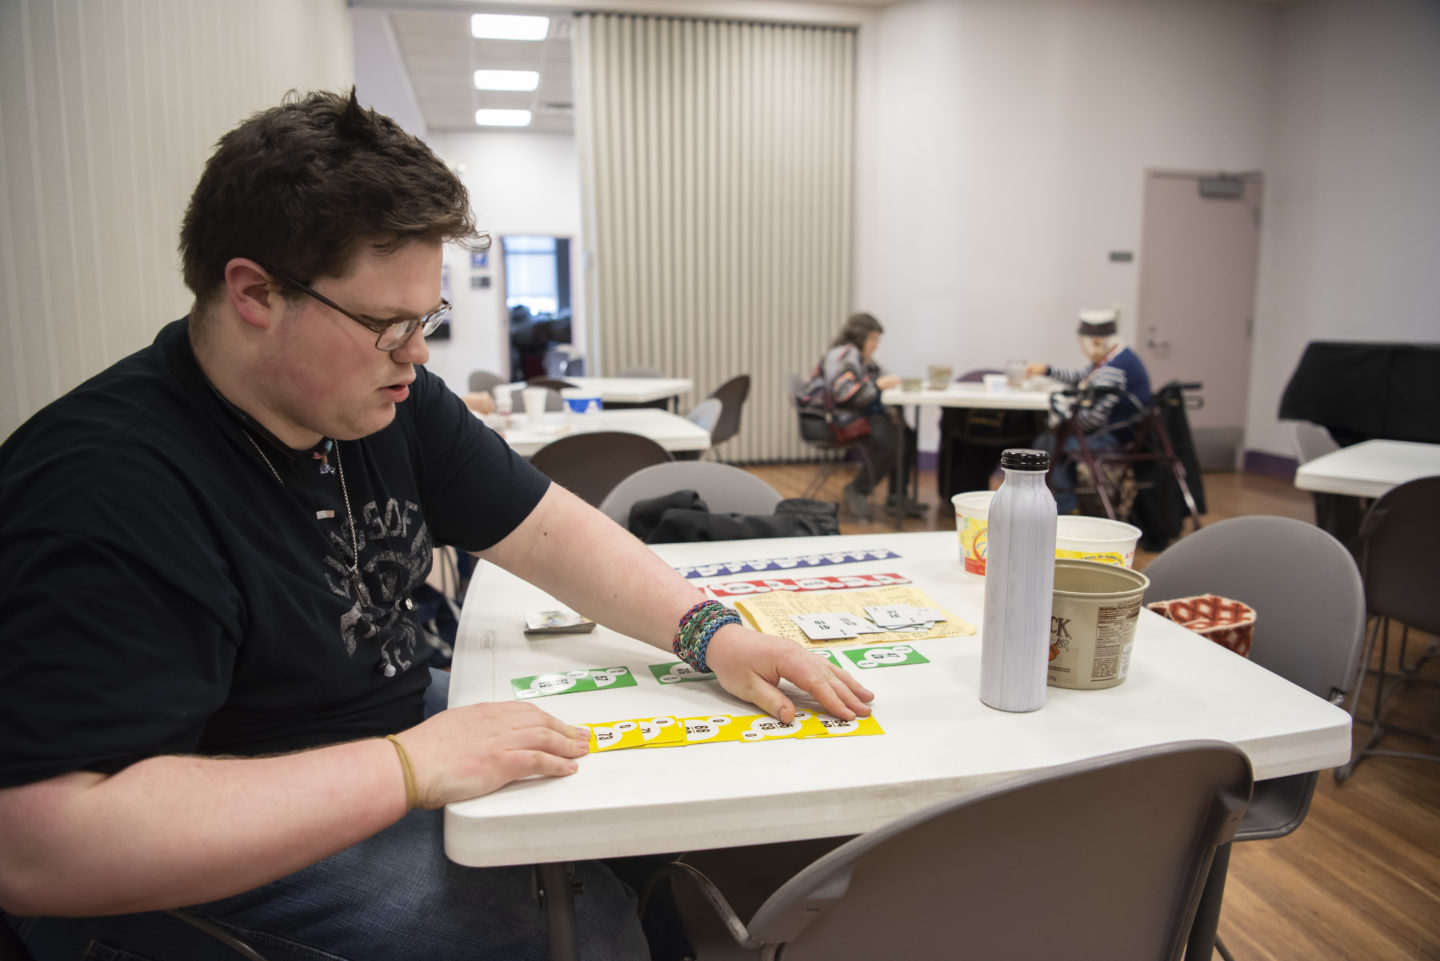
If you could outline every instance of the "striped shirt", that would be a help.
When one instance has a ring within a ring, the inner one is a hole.
[[[1082,430],[1088,434],[1109,426],[1127,423],[1140,413],[1135,401],[1147,408],[1153,398],[1147,371],[1137,355],[1129,347],[1119,346],[1098,364],[1085,368],[1068,369],[1050,368],[1049,375],[1054,379],[1077,387],[1112,387],[1128,393],[1115,393],[1102,396],[1090,407],[1077,409],[1075,416]],[[1129,435],[1128,431],[1116,431],[1122,439]]]

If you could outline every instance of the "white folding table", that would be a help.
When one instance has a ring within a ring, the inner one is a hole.
[[[490,426],[498,431],[515,451],[528,458],[546,444],[568,434],[602,431],[620,431],[639,434],[654,440],[668,451],[703,451],[710,447],[711,435],[708,431],[688,419],[657,408],[606,409],[590,414],[577,414],[566,412],[545,412],[542,425],[538,430],[532,427],[525,413],[511,415],[508,424],[504,424],[498,415],[485,415],[481,418]]]
[[[1258,780],[1333,767],[1349,759],[1351,718],[1345,711],[1170,621],[1142,610],[1129,678],[1117,687],[1092,692],[1049,688],[1047,705],[1032,714],[1009,714],[986,707],[978,699],[980,636],[911,641],[930,663],[863,671],[884,736],[759,743],[727,743],[660,750],[627,750],[586,757],[573,777],[515,783],[490,795],[446,807],[445,848],[452,861],[471,866],[534,864],[858,834],[942,799],[964,794],[1000,780],[1115,751],[1198,738],[1226,740],[1245,750]],[[513,678],[585,668],[624,666],[634,673],[638,686],[542,698],[535,703],[572,724],[655,716],[757,713],[711,681],[660,686],[647,666],[676,660],[668,653],[601,627],[589,634],[525,637],[522,614],[554,606],[545,593],[488,564],[472,578],[459,629],[450,688],[451,706],[511,698]],[[827,574],[900,573],[925,590],[933,601],[978,627],[982,624],[983,580],[963,572],[953,531],[662,545],[656,551],[676,566],[733,562],[697,583]],[[899,555],[816,567],[767,570],[744,562],[827,554],[839,560],[877,550]]]
[[[635,404],[644,404],[676,398],[692,389],[694,383],[688,378],[648,377],[629,377],[584,376],[580,377],[565,377],[564,380],[580,388],[597,392],[604,403]]]
[[[1395,486],[1426,476],[1440,475],[1440,445],[1435,444],[1386,440],[1370,440],[1330,452],[1301,465],[1296,473],[1294,483],[1297,488],[1309,491],[1354,496],[1371,499],[1379,498]]]

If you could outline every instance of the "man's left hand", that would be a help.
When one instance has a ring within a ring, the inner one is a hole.
[[[706,664],[728,692],[755,705],[765,712],[788,724],[795,716],[795,705],[778,686],[783,677],[812,696],[824,711],[846,720],[872,713],[868,703],[875,696],[844,670],[792,641],[756,632],[731,623],[716,633],[706,651]]]

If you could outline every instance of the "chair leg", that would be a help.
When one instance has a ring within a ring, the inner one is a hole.
[[[1367,674],[1373,674],[1375,685],[1369,718],[1361,722],[1371,724],[1371,730],[1364,744],[1354,751],[1349,762],[1334,772],[1336,782],[1341,783],[1352,775],[1359,763],[1367,757],[1388,757],[1418,760],[1440,761],[1440,755],[1378,748],[1381,741],[1391,734],[1440,744],[1440,733],[1415,730],[1382,723],[1382,712],[1385,704],[1411,680],[1429,684],[1436,683],[1427,679],[1411,678],[1403,664],[1408,636],[1408,625],[1402,625],[1400,671],[1387,671],[1389,618],[1377,615],[1373,631],[1368,638],[1362,656],[1359,677],[1355,685],[1355,702],[1351,709],[1352,717],[1357,715],[1362,686]],[[1368,667],[1378,640],[1380,664],[1373,672]],[[1414,667],[1418,669],[1431,652],[1427,652]]]

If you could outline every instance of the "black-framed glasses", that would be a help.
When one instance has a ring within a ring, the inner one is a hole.
[[[297,289],[377,334],[375,346],[379,351],[390,352],[405,344],[418,328],[424,335],[429,335],[447,318],[453,305],[443,298],[436,309],[424,315],[390,322],[358,315],[347,310],[305,284],[284,273],[261,264],[273,276],[284,283]]]

